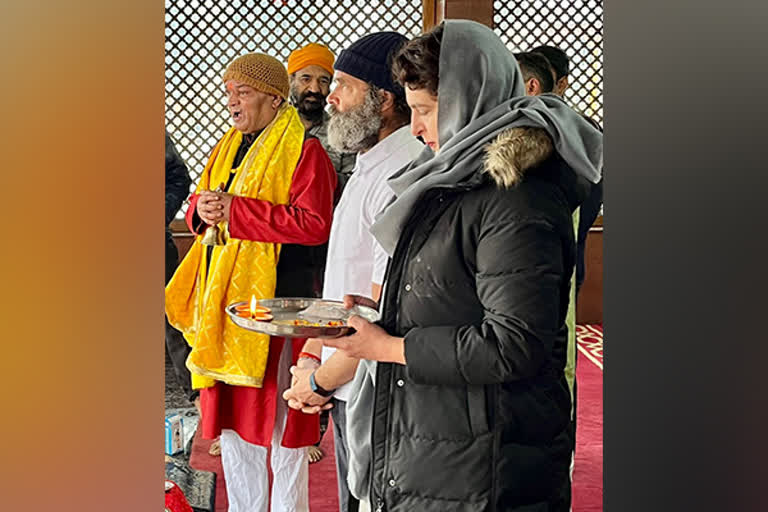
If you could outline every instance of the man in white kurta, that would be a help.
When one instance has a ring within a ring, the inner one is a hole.
[[[387,65],[388,52],[381,47],[396,49],[406,39],[392,32],[368,35],[342,52],[335,66],[336,89],[328,97],[331,117],[328,128],[329,142],[339,151],[357,151],[356,164],[334,213],[325,270],[323,298],[341,300],[346,293],[365,296],[378,300],[386,269],[388,256],[368,230],[376,217],[393,199],[394,193],[386,182],[391,175],[405,166],[425,148],[410,132],[409,113],[402,89],[393,83]],[[346,403],[349,397],[349,383],[354,376],[358,362],[322,345],[321,340],[308,340],[303,352],[319,356],[322,347],[322,365],[313,364],[305,359],[292,371],[294,378],[293,386],[284,394],[292,407],[314,412],[317,407],[330,402],[334,428],[340,511],[357,511],[357,500],[349,493],[347,482]],[[378,64],[379,70],[358,66],[359,57]],[[366,53],[366,48],[375,48],[375,54]]]

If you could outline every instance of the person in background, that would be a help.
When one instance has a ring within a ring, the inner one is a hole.
[[[560,48],[550,45],[541,45],[529,50],[529,53],[535,53],[543,55],[548,61],[554,75],[555,83],[552,92],[563,98],[565,93],[569,86],[569,78],[570,60],[565,52]]]
[[[576,303],[580,286],[584,278],[585,271],[584,256],[586,235],[597,214],[589,219],[590,211],[589,202],[596,190],[602,191],[602,179],[596,184],[590,182],[590,194],[574,214],[574,229],[576,233],[576,265],[567,317],[568,335],[567,360],[565,372],[572,399],[571,417],[572,435],[574,443],[574,455],[572,459],[569,476],[573,474],[575,455],[575,446],[577,422],[577,392],[576,369],[577,362],[576,345]],[[566,55],[561,49],[551,46],[541,46],[529,52],[524,53],[522,59],[515,55],[524,75],[526,66],[531,63],[531,58],[526,59],[525,56],[531,56],[540,62],[529,69],[535,67],[535,72],[537,76],[549,75],[552,79],[550,88],[539,90],[534,87],[526,90],[528,95],[537,95],[545,93],[555,93],[562,98],[563,92],[568,87],[568,75],[569,61]],[[584,115],[585,119],[598,129],[601,129],[589,118]],[[545,55],[553,58],[554,66]],[[563,489],[565,494],[571,491]]]
[[[338,183],[336,195],[337,201],[355,166],[355,154],[351,152],[339,151],[332,147],[328,142],[328,128],[329,116],[325,109],[334,70],[334,54],[324,45],[317,43],[311,43],[294,51],[288,56],[287,69],[290,76],[290,101],[297,109],[303,124],[309,134],[318,138],[329,156],[337,173]]]
[[[577,238],[576,291],[577,296],[586,276],[586,268],[584,259],[586,240],[589,231],[600,213],[603,202],[603,169],[601,169],[601,177],[599,181],[591,186],[590,193],[580,208]],[[570,60],[565,52],[556,46],[543,45],[532,49],[529,53],[537,53],[543,55],[548,60],[555,78],[555,86],[552,92],[562,97],[569,86],[569,80]],[[585,119],[602,132],[602,127],[593,119],[585,115]]]
[[[357,156],[355,169],[334,212],[322,297],[341,301],[345,294],[360,294],[378,300],[389,255],[375,241],[369,230],[375,219],[395,196],[385,181],[395,172],[406,165],[425,148],[411,133],[409,127],[410,113],[402,87],[393,80],[390,71],[391,58],[398,48],[408,40],[403,35],[393,32],[381,32],[365,36],[342,51],[335,65],[336,88],[328,98],[330,105],[329,142],[340,151],[356,152]],[[358,500],[350,495],[347,483],[347,441],[346,402],[349,398],[349,387],[359,361],[322,346],[322,341],[309,339],[303,351],[314,354],[323,365],[312,368],[294,368],[292,387],[283,394],[291,407],[313,413],[330,401],[332,406],[340,512],[358,511]]]
[[[166,244],[165,255],[165,284],[167,285],[177,267],[179,254],[170,230],[170,224],[174,219],[188,195],[191,182],[187,166],[179,154],[170,135],[165,131],[165,227]],[[190,348],[180,332],[171,326],[165,318],[165,338],[166,350],[174,369],[177,380],[185,396],[192,402],[197,402],[198,393],[192,390],[190,373],[185,364]]]
[[[412,113],[410,129],[431,147],[387,181],[397,196],[371,227],[371,232],[391,258],[380,303],[381,320],[373,324],[356,315],[349,319],[354,335],[323,341],[347,356],[361,359],[347,406],[350,455],[349,490],[378,511],[506,511],[541,510],[567,512],[571,496],[561,496],[571,458],[570,396],[564,373],[567,339],[566,316],[575,258],[572,214],[586,195],[589,181],[598,181],[602,155],[602,135],[556,95],[528,97],[516,61],[498,36],[487,26],[467,20],[446,20],[434,30],[409,42],[394,56],[393,73],[404,86]],[[368,298],[346,296],[345,302],[375,305]]]
[[[548,93],[552,92],[555,84],[554,77],[547,59],[542,55],[529,52],[523,52],[514,54],[521,71],[525,85],[527,95],[532,96],[536,96],[544,93]]]
[[[232,126],[214,147],[190,203],[186,218],[190,230],[198,236],[166,288],[166,310],[170,323],[183,332],[192,349],[186,361],[196,389],[200,389],[202,416],[200,426],[204,440],[221,436],[221,455],[230,512],[265,511],[270,500],[272,511],[308,511],[308,471],[307,448],[319,440],[318,415],[307,415],[289,409],[279,395],[290,386],[290,366],[297,363],[305,339],[271,337],[243,329],[229,320],[224,307],[235,302],[284,296],[315,296],[320,270],[308,253],[314,247],[328,242],[337,177],[330,159],[316,138],[308,136],[295,108],[287,103],[290,82],[285,67],[274,57],[252,52],[233,60],[222,76]],[[274,476],[269,489],[269,468]],[[268,446],[272,457],[267,460]]]

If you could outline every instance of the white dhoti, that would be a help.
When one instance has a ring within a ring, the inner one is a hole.
[[[253,444],[242,439],[234,430],[224,429],[221,434],[221,455],[230,512],[308,512],[308,461],[307,448],[288,448],[281,446],[288,411],[286,402],[282,398],[282,391],[290,387],[290,343],[284,343],[278,373],[278,396],[276,410],[275,424],[272,436],[270,461],[273,477],[271,500],[271,510],[269,506],[269,489],[266,447]]]

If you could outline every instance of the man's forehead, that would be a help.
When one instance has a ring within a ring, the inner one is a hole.
[[[325,69],[320,66],[312,64],[300,69],[301,70],[296,71],[296,76],[302,76],[307,75],[313,77],[325,77],[329,79],[331,78],[331,74]]]
[[[356,84],[360,86],[365,86],[368,84],[365,81],[355,77],[342,71],[336,70],[334,75],[334,79],[338,82],[344,82],[348,84]]]
[[[247,89],[256,90],[252,86],[234,79],[226,81],[225,86],[226,90],[243,89]]]

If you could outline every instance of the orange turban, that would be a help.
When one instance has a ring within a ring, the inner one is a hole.
[[[334,72],[333,67],[335,59],[334,54],[324,45],[315,43],[311,43],[303,47],[292,52],[288,58],[287,71],[289,75],[309,65],[317,65],[328,71],[332,76]]]

